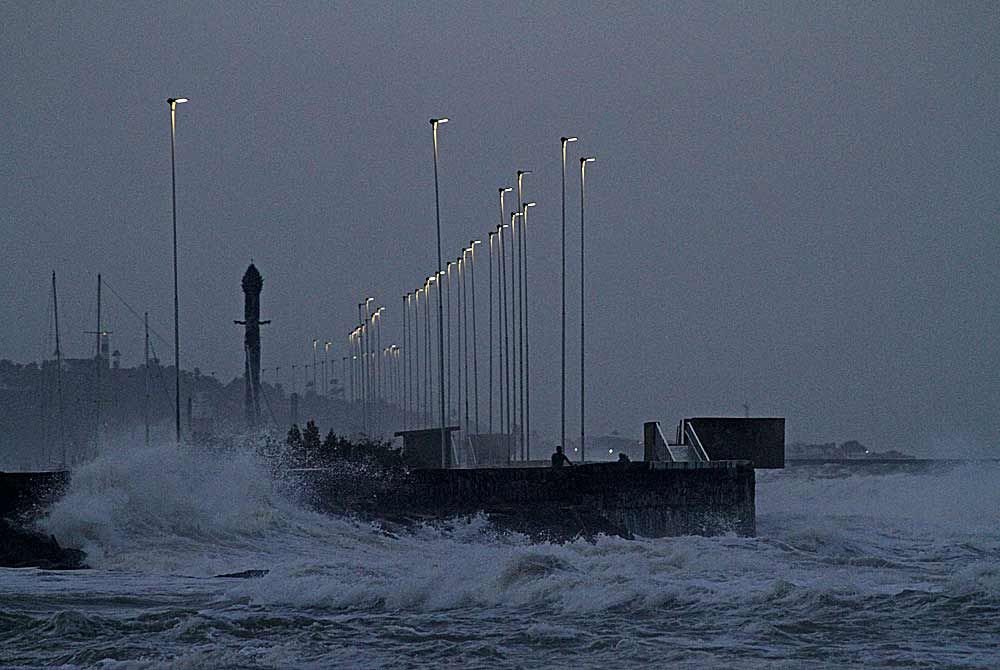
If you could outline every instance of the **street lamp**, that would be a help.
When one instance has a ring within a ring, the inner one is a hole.
[[[578,141],[577,137],[564,137],[561,140],[562,189],[562,214],[561,237],[561,424],[560,443],[565,449],[566,445],[566,299],[566,156],[568,143]]]
[[[409,291],[402,296],[403,312],[402,324],[403,330],[402,334],[403,348],[402,391],[402,430],[408,430],[408,420],[407,416],[408,408],[408,372],[409,350],[408,313]]]
[[[171,135],[171,167],[172,189],[172,222],[173,258],[174,317],[175,371],[175,428],[176,442],[179,446],[181,440],[180,395],[179,329],[178,282],[177,241],[176,173],[175,145],[176,141],[176,105],[188,102],[188,98],[180,97],[166,99],[170,109]]]
[[[469,357],[469,343],[468,310],[469,303],[468,294],[468,286],[466,281],[467,273],[463,270],[469,264],[466,260],[469,249],[465,247],[462,251],[462,271],[460,271],[460,278],[462,301],[462,366],[464,374],[464,386],[465,392],[464,397],[465,419],[463,431],[465,435],[470,434],[469,407],[470,386],[468,361]]]
[[[476,317],[475,284],[475,276],[474,272],[475,262],[475,246],[481,244],[481,240],[470,240],[470,271],[472,322],[473,364],[473,375],[476,434],[480,433],[479,419],[478,370],[477,322]]]
[[[455,270],[458,274],[458,284],[455,288],[455,310],[458,345],[458,392],[455,397],[458,404],[458,410],[455,414],[464,434],[465,426],[462,420],[462,409],[464,396],[462,392],[463,385],[462,376],[465,371],[465,299],[462,289],[463,285],[462,278],[465,274],[465,254],[463,249],[462,255],[455,259]]]
[[[520,397],[521,409],[520,437],[522,455],[526,454],[524,437],[527,391],[524,386],[527,381],[525,373],[524,353],[525,349],[524,341],[526,329],[524,322],[524,313],[527,308],[527,303],[525,299],[524,270],[524,263],[525,245],[524,238],[526,218],[521,219],[521,236],[517,238],[517,247],[514,251],[516,255],[519,269],[517,274],[518,288],[517,313],[518,335],[518,376],[521,387]],[[517,198],[518,208],[524,201],[524,175],[531,174],[531,170],[517,170]]]
[[[451,322],[452,316],[450,294],[452,267],[457,264],[453,261],[448,261],[446,267],[446,306],[447,318],[446,337],[447,341],[446,346],[447,351],[446,358],[446,403],[449,416],[451,415],[452,407],[452,399],[451,386],[452,378],[451,365],[452,359],[451,336]]]
[[[490,252],[489,261],[489,335],[489,363],[488,367],[489,371],[488,412],[488,431],[492,436],[493,430],[493,390],[494,386],[493,373],[493,278],[493,242],[496,232],[488,231],[488,239]]]
[[[524,426],[526,459],[530,461],[530,370],[528,308],[527,247],[528,217],[528,210],[536,205],[534,201],[522,203],[522,238],[524,246],[524,257],[522,262],[524,303],[523,321],[524,329],[524,381],[522,385],[525,393],[524,408]]]
[[[373,340],[372,335],[373,329],[369,324],[371,317],[371,312],[368,306],[375,301],[375,297],[367,297],[364,302],[364,316],[363,320],[364,326],[363,331],[365,374],[366,402],[366,406],[374,412],[374,402],[375,392],[373,372]],[[369,429],[366,428],[366,435]]]
[[[499,187],[500,216],[499,224],[495,233],[498,239],[498,243],[502,243],[502,230],[506,226],[505,219],[505,215],[504,198],[505,194],[512,191],[512,187]],[[499,384],[500,400],[498,409],[501,426],[504,426],[504,358],[502,348],[499,354],[499,359],[500,375]],[[497,310],[498,318],[497,329],[503,329],[505,322],[505,314],[501,313],[501,298],[505,295],[502,284],[498,287],[497,302],[498,300]],[[498,268],[497,279],[500,283],[503,274]],[[492,364],[492,357],[493,345],[491,340],[491,366]],[[498,261],[502,260],[498,251]],[[505,341],[500,336],[501,344]],[[492,421],[492,408],[490,420]],[[492,326],[491,328],[491,337],[492,339]],[[491,255],[492,253],[492,243],[491,245]],[[491,273],[492,271],[492,261],[491,263]]]
[[[514,262],[517,256],[517,251],[515,247],[516,233],[516,221],[522,215],[518,212],[510,212],[511,241],[511,280],[510,284],[511,306],[511,316],[510,329],[511,337],[517,338],[517,311],[514,300],[519,299],[519,295],[515,291],[515,273],[516,267]],[[518,427],[519,397],[519,382],[517,378],[518,370],[517,346],[516,342],[511,344],[508,360],[508,367],[511,383],[509,387],[512,419],[511,431]],[[521,457],[523,461],[523,448]],[[517,443],[515,447],[521,447]]]
[[[432,275],[427,278],[425,282],[425,320],[426,364],[425,387],[425,421],[427,426],[431,425],[432,396],[431,388],[432,366],[432,338],[430,324],[430,289],[436,278]],[[441,325],[443,325],[443,313],[441,316]]]
[[[440,410],[441,468],[447,467],[447,456],[445,414],[444,347],[443,324],[443,306],[439,291],[438,310],[439,352]],[[447,118],[430,119],[433,135],[435,194],[436,224],[437,232],[437,273],[443,272],[442,261],[441,230],[440,217],[438,171],[438,125],[449,122]]]
[[[374,408],[375,412],[376,433],[381,434],[383,420],[384,392],[382,376],[383,376],[383,357],[380,353],[375,360]],[[381,341],[381,316],[384,311],[384,306],[380,306],[371,316],[371,323],[375,331],[376,347],[376,351],[382,352]]]
[[[356,401],[357,393],[357,387],[355,375],[356,360],[355,351],[355,331],[352,330],[348,337],[350,360],[350,402],[352,405]]]
[[[581,270],[580,275],[581,286],[580,299],[581,308],[580,315],[581,333],[580,338],[581,342],[580,355],[580,385],[581,399],[580,436],[581,462],[585,461],[585,320],[585,310],[584,227],[585,179],[585,170],[587,163],[596,161],[596,157],[580,157],[580,191],[581,215],[580,242],[581,246],[580,263]]]
[[[419,427],[423,417],[421,402],[421,397],[422,393],[421,382],[423,372],[421,366],[420,324],[419,313],[420,295],[423,291],[423,287],[417,287],[414,292],[414,336],[415,340],[414,351],[415,355],[414,366],[414,375],[413,384],[414,388],[413,401],[414,414]]]
[[[365,352],[367,345],[367,339],[365,336],[365,325],[367,318],[365,313],[367,309],[368,299],[358,304],[359,327],[358,334],[359,377],[361,394],[360,399],[362,404],[363,426],[363,434],[368,435],[367,404],[366,359]]]
[[[502,309],[500,313],[502,336],[499,358],[501,376],[500,387],[500,413],[501,423],[504,429],[508,463],[510,459],[510,390],[508,336],[509,331],[508,326],[506,270],[503,230],[509,224],[504,224],[497,227],[497,234],[500,251],[498,258],[500,265],[500,271],[497,276],[500,281],[500,299],[502,303]]]

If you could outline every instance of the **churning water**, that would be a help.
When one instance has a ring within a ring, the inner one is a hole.
[[[439,527],[393,528],[320,515],[299,507],[280,492],[267,467],[251,456],[196,454],[169,447],[107,455],[75,472],[70,492],[41,524],[64,544],[85,549],[92,570],[65,573],[0,569],[0,666],[192,667],[656,667],[808,668],[845,667],[1000,667],[1000,465],[952,464],[934,468],[801,468],[758,473],[758,538],[604,539],[540,545],[520,536],[497,535],[483,519],[455,520]],[[246,579],[214,576],[252,569],[270,570],[264,577]]]

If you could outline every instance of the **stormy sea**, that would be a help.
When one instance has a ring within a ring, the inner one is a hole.
[[[1000,661],[1000,464],[944,463],[931,466],[816,465],[757,472],[758,537],[627,539],[608,537],[557,544],[496,531],[484,518],[456,519],[437,525],[400,527],[322,515],[304,508],[254,455],[214,455],[164,447],[110,453],[76,470],[69,491],[38,524],[65,545],[84,549],[90,570],[0,569],[0,667],[202,668],[457,667],[699,667],[760,668],[919,667],[996,668]]]

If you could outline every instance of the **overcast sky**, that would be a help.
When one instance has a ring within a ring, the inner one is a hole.
[[[178,113],[178,199],[182,364],[229,379],[243,371],[240,278],[252,256],[263,274],[264,368],[309,362],[312,337],[334,340],[338,363],[360,299],[370,294],[386,305],[384,344],[399,340],[401,298],[436,267],[430,116],[451,117],[440,133],[442,223],[446,258],[497,225],[497,189],[526,168],[525,196],[539,203],[529,220],[534,427],[555,436],[559,423],[559,319],[560,135],[580,135],[569,154],[570,433],[578,431],[579,155],[596,154],[587,189],[588,431],[641,435],[641,421],[659,419],[672,426],[682,416],[741,414],[744,400],[756,415],[786,416],[789,441],[861,440],[879,449],[1000,455],[1000,273],[999,6],[995,3],[647,3],[111,3],[6,3],[0,15],[0,78],[5,99],[0,117],[0,257],[6,269],[0,313],[0,357],[29,362],[51,354],[49,273],[58,271],[65,355],[92,356],[97,272],[168,339],[172,330],[168,95],[192,98]],[[114,296],[106,294],[106,325],[127,366],[142,360],[142,325]],[[481,324],[486,323],[486,264],[477,275]],[[171,362],[170,344],[154,341],[165,362]]]

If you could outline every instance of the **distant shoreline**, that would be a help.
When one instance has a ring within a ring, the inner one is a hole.
[[[886,465],[897,464],[922,464],[945,463],[953,464],[966,463],[1000,462],[1000,458],[917,458],[803,458],[785,458],[786,466],[791,465],[849,464],[853,465],[858,464]]]

